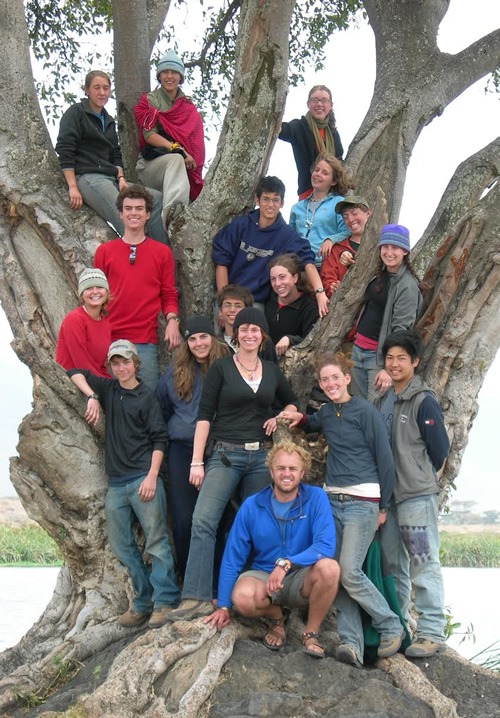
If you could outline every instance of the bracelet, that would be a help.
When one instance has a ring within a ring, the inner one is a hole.
[[[178,316],[177,315],[173,315],[166,319],[167,323],[171,321],[171,320],[175,320],[176,322],[180,322],[180,320]]]
[[[222,610],[228,613],[230,613],[230,608],[225,606],[222,606],[218,607],[218,610]]]
[[[204,462],[194,462],[189,465],[192,467],[200,467],[204,466]]]
[[[180,144],[177,142],[173,142],[170,147],[170,150],[171,152],[176,149],[180,147]]]

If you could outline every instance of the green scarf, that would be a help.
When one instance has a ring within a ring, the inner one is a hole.
[[[335,144],[329,123],[329,114],[323,121],[314,119],[308,111],[305,117],[314,139],[318,154],[325,152],[335,155]],[[325,129],[325,141],[321,136],[319,129]]]

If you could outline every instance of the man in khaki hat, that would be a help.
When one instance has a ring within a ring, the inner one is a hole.
[[[98,377],[86,370],[76,369],[69,370],[68,374],[73,382],[87,398],[86,420],[92,425],[98,421],[100,405],[106,416],[105,439],[105,469],[108,480],[105,508],[108,537],[113,553],[129,572],[134,593],[133,606],[118,618],[120,625],[132,627],[149,619],[149,626],[154,629],[165,624],[169,613],[178,603],[179,591],[175,578],[175,570],[167,532],[167,516],[165,492],[160,472],[167,440],[167,433],[160,407],[155,395],[136,375],[140,362],[135,344],[125,339],[119,339],[110,345],[107,357],[108,368],[114,379]],[[133,527],[135,516],[145,535],[145,550],[151,558],[151,572],[146,566],[136,543]]]

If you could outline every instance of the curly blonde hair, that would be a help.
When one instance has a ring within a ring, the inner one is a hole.
[[[278,452],[282,451],[288,454],[296,453],[300,458],[303,465],[303,468],[306,473],[311,469],[312,461],[311,455],[307,450],[291,441],[292,440],[284,440],[275,444],[274,444],[267,454],[266,461],[266,465],[271,469],[273,461]]]

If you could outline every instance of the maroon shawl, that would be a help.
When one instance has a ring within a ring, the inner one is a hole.
[[[161,112],[150,104],[145,93],[134,108],[135,119],[139,129],[139,140],[140,150],[146,144],[143,134],[143,130],[150,131],[158,122],[167,135],[184,147],[187,152],[193,157],[197,165],[197,169],[187,171],[190,184],[190,200],[194,201],[198,196],[203,186],[203,181],[201,173],[205,159],[204,136],[202,119],[193,103],[184,96],[177,98],[169,111]]]

